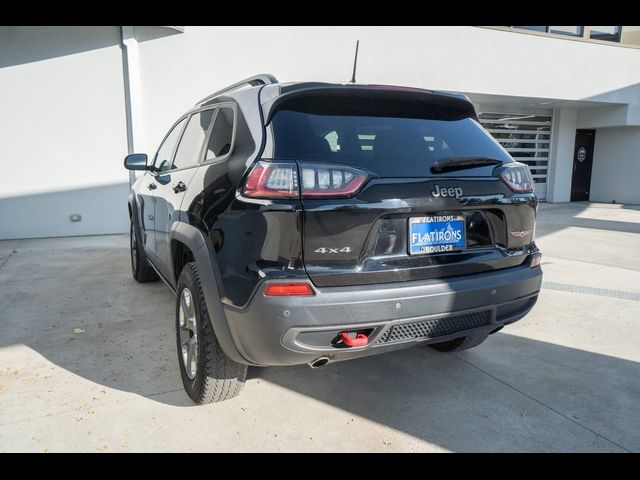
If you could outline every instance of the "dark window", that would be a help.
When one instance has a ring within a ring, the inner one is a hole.
[[[590,38],[596,40],[616,42],[620,42],[621,26],[590,26]]]
[[[485,156],[507,161],[511,160],[508,154],[476,121],[447,106],[438,107],[418,102],[392,102],[374,98],[361,99],[357,98],[323,97],[320,102],[308,101],[298,101],[294,111],[287,106],[275,114],[272,121],[275,144],[274,157],[278,159],[292,159],[322,161],[347,164],[361,167],[386,177],[425,176],[435,160],[455,156]]]
[[[154,165],[158,170],[163,171],[169,170],[172,162],[172,156],[177,142],[183,127],[186,121],[186,117],[176,124],[165,138],[157,153]]]
[[[214,110],[208,110],[192,115],[181,139],[176,153],[172,168],[175,169],[183,168],[195,165],[199,162],[199,157],[209,125],[210,125]]]
[[[234,120],[234,109],[222,107],[219,110],[214,123],[209,140],[205,157],[205,161],[213,160],[219,157],[222,157],[230,151],[232,144]]]

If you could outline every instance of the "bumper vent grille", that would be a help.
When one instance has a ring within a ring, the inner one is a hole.
[[[421,339],[432,338],[451,334],[465,330],[484,326],[489,324],[490,318],[490,311],[484,311],[465,314],[449,317],[420,321],[418,322],[395,325],[381,335],[375,344],[382,344],[412,339]]]

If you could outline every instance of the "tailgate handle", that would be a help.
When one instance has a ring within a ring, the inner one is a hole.
[[[351,347],[363,346],[368,344],[368,336],[362,333],[356,333],[355,338],[350,336],[348,331],[340,332],[340,338],[343,343],[348,346]]]

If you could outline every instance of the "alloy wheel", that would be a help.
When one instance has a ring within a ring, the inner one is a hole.
[[[195,313],[194,300],[192,295],[189,289],[185,287],[182,291],[180,297],[179,320],[180,329],[179,333],[182,357],[183,364],[188,377],[193,380],[197,374],[198,352],[197,321]]]

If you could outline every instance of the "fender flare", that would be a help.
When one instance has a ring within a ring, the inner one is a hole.
[[[138,216],[138,209],[137,202],[135,196],[132,191],[128,198],[128,203],[131,210],[131,218],[138,242],[138,248],[142,247],[142,254],[146,256],[146,252],[144,251],[144,247],[142,243],[142,238],[140,230],[140,226]]]
[[[226,355],[236,362],[243,364],[252,364],[240,352],[229,328],[218,285],[217,265],[215,261],[215,254],[211,244],[202,232],[195,227],[184,222],[174,222],[170,234],[170,239],[179,241],[188,247],[192,253],[197,266],[201,284],[207,308],[209,312],[213,330],[222,349]]]

